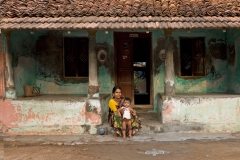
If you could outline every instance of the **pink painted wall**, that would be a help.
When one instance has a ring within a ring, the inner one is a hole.
[[[43,98],[38,99],[30,98],[22,98],[14,100],[0,100],[0,129],[4,131],[5,134],[14,135],[34,135],[39,134],[46,135],[80,134],[87,133],[94,134],[98,132],[96,126],[102,123],[101,116],[101,106],[93,105],[98,109],[95,109],[99,112],[89,112],[86,103],[86,97],[83,97],[76,100],[50,99],[47,100]],[[98,102],[94,104],[101,104]]]
[[[2,125],[0,129],[6,132],[8,132],[8,128],[17,127],[18,127],[17,125],[12,123],[12,122],[16,122],[18,119],[17,120],[17,115],[13,114],[15,113],[15,109],[11,102],[11,100],[0,100],[0,121],[2,124],[0,125]]]

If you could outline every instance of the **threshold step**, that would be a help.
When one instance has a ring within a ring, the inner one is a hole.
[[[139,109],[137,110],[136,110],[139,117],[141,121],[141,127],[142,127],[137,133],[137,135],[143,134],[154,133],[160,133],[164,132],[163,125],[159,119],[158,118],[156,113],[148,109]],[[99,126],[99,128],[103,128],[107,130],[109,135],[114,133],[110,125],[106,120],[103,124],[104,125]]]
[[[155,133],[162,133],[164,132],[163,125],[163,123],[162,125],[159,121],[158,123],[147,123],[149,124],[142,123],[141,127],[143,127],[135,134],[138,135],[144,134]],[[113,130],[108,123],[104,123],[103,125],[99,126],[99,128],[104,128],[106,130],[107,134],[114,134],[114,131]]]
[[[153,105],[132,105],[131,107],[134,109],[142,109],[140,108],[145,109],[153,109]]]

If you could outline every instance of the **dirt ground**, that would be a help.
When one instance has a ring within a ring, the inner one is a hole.
[[[26,145],[18,145],[13,142],[4,145],[4,160],[77,160],[75,159],[84,160],[135,160],[158,160],[162,159],[167,160],[205,160],[203,159],[212,160],[240,160],[240,139],[231,139],[218,141],[208,140],[190,140],[185,141],[171,142],[158,142],[154,141],[146,142],[131,142],[131,140],[127,140],[119,143],[114,143],[108,142],[92,144],[70,145],[42,145],[38,144]]]

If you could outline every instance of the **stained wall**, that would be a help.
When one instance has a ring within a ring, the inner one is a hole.
[[[210,94],[209,95],[205,94],[206,95],[198,94],[193,95],[187,94],[189,95],[182,95],[169,97],[161,96],[163,100],[162,106],[159,108],[162,108],[162,120],[165,132],[192,132],[190,133],[197,132],[240,132],[240,106],[239,101],[240,97],[238,95],[220,94],[219,95],[215,94],[214,96]]]
[[[227,60],[229,73],[228,74],[228,83],[229,89],[228,87],[229,92],[238,93],[240,93],[240,55],[239,57],[240,51],[240,46],[239,48],[240,42],[240,34],[239,30],[229,30],[227,33],[227,47],[228,55]]]
[[[238,45],[234,41],[234,36],[229,35],[231,30],[223,33],[221,29],[204,29],[202,30],[191,30],[190,34],[183,30],[174,30],[172,34],[174,41],[173,45],[174,49],[175,84],[176,93],[203,92],[228,92],[233,91],[230,86],[228,74],[230,74],[228,69],[235,70],[231,66],[236,64],[234,60],[237,57],[233,48]],[[13,31],[11,36],[12,40],[12,44],[14,75],[18,96],[24,94],[20,82],[20,78],[22,78],[24,84],[31,84],[33,83],[38,86],[41,84],[43,94],[87,94],[88,83],[88,79],[70,79],[63,78],[63,55],[63,36],[87,37],[88,35],[87,31],[81,30],[83,31],[72,31],[70,35],[65,31],[38,31],[31,35],[29,31]],[[180,50],[179,37],[205,37],[205,42],[206,54],[204,62],[206,75],[200,78],[193,78],[187,79],[180,76],[180,60]],[[110,93],[111,89],[114,85],[114,42],[113,31],[111,31],[107,34],[103,31],[98,31],[96,35],[96,42],[99,44],[107,43],[108,49],[108,54],[106,62],[102,63],[98,61],[98,78],[100,85],[100,93]],[[152,31],[152,71],[153,87],[154,97],[158,93],[164,91],[164,82],[165,72],[164,61],[160,60],[159,55],[161,51],[165,49],[165,38],[163,30]],[[228,42],[229,37],[233,37]]]
[[[101,95],[99,99],[87,99],[86,95],[54,96],[43,96],[40,98],[20,98],[12,100],[8,99],[0,102],[0,128],[5,134],[20,135],[53,134],[55,135],[58,134],[81,134],[85,133],[96,134],[97,132],[97,127],[102,124],[102,119],[106,114],[107,108],[107,103],[109,99],[109,94],[105,95]],[[101,107],[101,105],[104,106],[106,107]]]
[[[88,87],[88,79],[63,79],[63,68],[62,64],[63,52],[63,36],[80,37],[87,37],[88,35],[87,31],[74,31],[70,34],[64,31],[35,31],[33,35],[28,31],[24,30],[20,31],[12,31],[11,34],[13,60],[14,78],[16,90],[18,95],[17,99],[0,101],[0,115],[1,129],[7,134],[69,134],[96,133],[97,125],[101,124],[108,110],[107,103],[109,99],[110,86],[113,85],[110,79],[109,68],[112,68],[113,63],[98,63],[100,75],[99,74],[100,85],[103,84],[101,88],[100,87],[101,96],[100,99],[87,99]],[[42,96],[26,98],[22,97],[24,93],[23,89],[23,85],[33,85],[37,86],[41,86],[41,92]],[[112,53],[113,47],[109,46],[109,51],[108,62]],[[60,95],[56,97],[51,97],[51,95]],[[100,39],[101,43],[106,42]],[[5,45],[3,37],[3,42],[1,44]],[[101,95],[105,92],[106,92],[105,96]],[[47,99],[44,95],[47,94]]]
[[[214,30],[191,30],[190,34],[185,31],[178,31],[174,32],[173,37],[177,40],[176,45],[177,50],[175,53],[176,62],[175,69],[176,76],[175,81],[176,92],[194,92],[227,92],[228,90],[228,82],[227,84],[228,76],[227,50],[226,45],[227,41],[226,37],[226,33],[219,29]],[[179,63],[178,59],[180,51],[179,39],[178,38],[179,36],[196,37],[205,37],[205,57],[204,61],[205,69],[205,76],[200,78],[185,79],[180,76],[180,70]]]
[[[41,84],[41,94],[87,94],[88,88],[88,78],[83,79],[63,78],[63,36],[78,37],[88,37],[87,31],[72,31],[70,35],[65,31],[37,31],[32,34],[28,31],[12,31],[11,33],[13,58],[14,78],[16,86],[17,94],[18,96],[22,96],[24,92],[22,85],[34,85],[39,87]],[[96,36],[97,42],[100,44],[107,43],[108,50],[108,54],[106,62],[102,63],[98,62],[98,77],[100,85],[100,93],[109,93],[114,84],[113,79],[113,44],[113,32],[106,34],[102,31],[98,31]]]
[[[156,109],[159,117],[163,124],[165,132],[234,132],[240,132],[240,123],[239,85],[239,46],[239,30],[230,29],[225,32],[219,29],[212,30],[207,29],[205,30],[191,30],[190,34],[183,30],[174,31],[173,36],[175,41],[174,45],[175,87],[177,94],[174,96],[164,96],[164,94],[158,94],[161,95],[158,99],[162,100],[160,104]],[[205,65],[205,76],[198,78],[185,78],[180,76],[180,65],[179,56],[180,54],[179,37],[205,37],[205,57],[204,61]]]
[[[183,30],[174,30],[172,34],[174,41],[173,47],[174,51],[175,85],[177,94],[186,93],[209,93],[215,92],[226,93],[239,93],[239,58],[238,54],[239,50],[239,30],[227,30],[227,32],[223,32],[219,29],[205,29],[203,30],[191,30],[190,34]],[[83,94],[87,95],[88,81],[83,79],[66,79],[62,78],[62,68],[63,36],[69,36],[88,37],[87,31],[83,30],[81,31],[72,31],[71,35],[64,31],[36,31],[33,35],[28,31],[12,31],[11,37],[12,41],[13,62],[15,86],[19,97],[23,96],[23,90],[20,77],[24,84],[34,84],[38,87],[41,83],[41,93],[46,94]],[[164,91],[165,67],[164,61],[159,59],[159,53],[165,49],[165,39],[164,32],[160,30],[158,31],[152,31],[152,78],[154,110],[159,113],[159,117],[162,121],[171,123],[176,120],[182,123],[187,113],[191,118],[195,115],[199,115],[198,119],[199,122],[210,123],[207,117],[203,118],[199,117],[203,115],[197,114],[202,107],[207,112],[214,113],[219,107],[210,107],[215,101],[213,97],[210,103],[204,103],[199,107],[193,107],[189,110],[187,101],[183,101],[176,99],[174,101],[174,107],[178,109],[166,115],[164,109],[159,107],[158,102],[165,102],[157,96]],[[9,100],[2,103],[1,108],[2,112],[10,117],[4,120],[4,124],[11,126],[21,117],[17,125],[26,128],[35,126],[37,129],[41,123],[46,123],[43,115],[51,115],[53,110],[44,109],[44,106],[53,106],[55,115],[59,114],[60,118],[67,118],[64,116],[81,117],[80,111],[84,104],[75,102],[69,106],[67,101],[62,103],[70,108],[71,113],[64,115],[68,108],[63,106],[64,109],[58,108],[59,103],[45,102],[31,102],[13,101]],[[179,60],[180,52],[179,37],[205,37],[206,59],[205,57],[206,75],[200,78],[187,79],[180,76],[179,69]],[[108,54],[106,62],[102,63],[98,61],[98,78],[100,86],[100,93],[106,93],[110,95],[111,90],[114,85],[114,43],[113,30],[107,34],[103,31],[98,31],[96,35],[96,40],[98,44],[102,44],[106,42],[108,47]],[[225,112],[233,113],[233,110],[229,111],[228,106],[220,107]],[[72,124],[81,125],[79,121],[75,120],[71,120]],[[196,124],[194,119],[189,118],[188,123]],[[44,114],[36,110],[32,114],[33,108],[43,110]],[[236,110],[238,105],[234,98],[233,102]],[[60,119],[50,119],[52,124]],[[104,112],[101,116],[103,120],[106,109],[105,107]],[[23,132],[16,129],[12,132]],[[73,115],[76,111],[80,115]],[[27,121],[24,117],[30,116]],[[33,122],[31,122],[31,115],[34,119]],[[2,43],[4,49],[4,37]],[[107,100],[103,103],[107,106]],[[225,104],[232,100],[227,100]],[[40,115],[40,121],[37,120]],[[37,103],[41,103],[38,107]],[[81,129],[78,127],[79,133]],[[21,113],[24,109],[24,114]],[[224,119],[219,119],[219,122]]]

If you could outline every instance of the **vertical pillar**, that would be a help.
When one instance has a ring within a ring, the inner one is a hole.
[[[99,86],[98,82],[97,65],[97,58],[95,49],[96,45],[96,30],[88,30],[89,36],[89,82],[88,93],[88,97],[99,97]]]
[[[175,95],[175,89],[174,82],[175,76],[174,67],[173,50],[173,43],[172,30],[170,29],[166,30],[164,30],[165,34],[166,43],[165,44],[165,84],[164,89],[165,95],[169,96],[174,95]]]
[[[6,88],[5,94],[6,98],[16,98],[16,93],[15,89],[13,73],[12,60],[11,43],[11,32],[9,31],[5,31],[4,33],[6,41],[5,59],[6,70],[5,74]]]
[[[91,134],[96,134],[98,129],[98,125],[102,124],[101,113],[101,105],[99,95],[98,73],[97,66],[97,59],[95,47],[96,47],[96,30],[88,30],[89,36],[89,78],[88,95],[88,99],[86,103],[86,117],[85,124],[88,126],[90,126],[87,132],[88,132]]]
[[[5,83],[4,79],[5,77],[4,72],[5,74],[5,70],[4,63],[5,65],[5,60],[3,52],[2,38],[1,29],[0,32],[0,98],[3,98],[1,99],[5,98]]]

